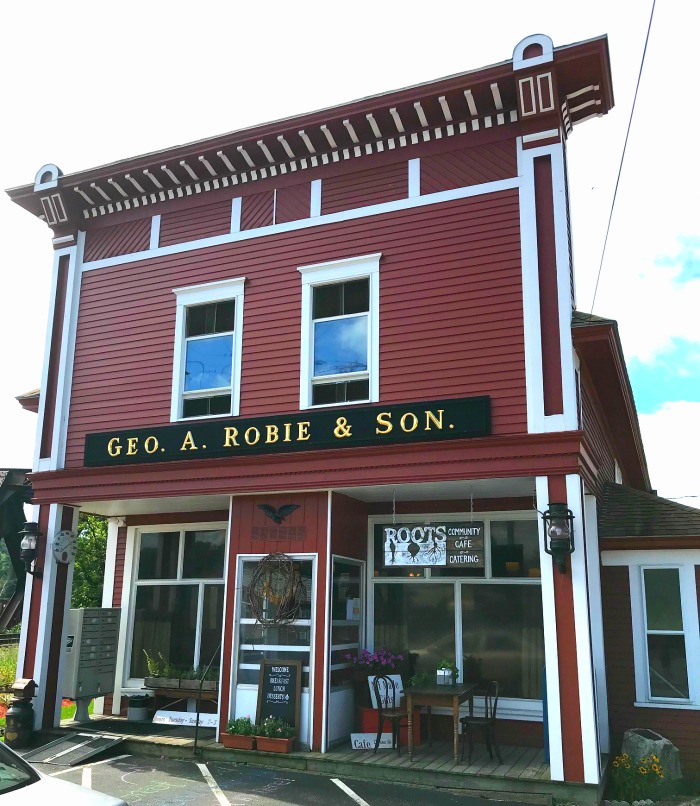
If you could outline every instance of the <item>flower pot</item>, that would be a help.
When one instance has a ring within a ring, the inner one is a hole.
[[[224,747],[231,749],[250,750],[255,750],[256,736],[247,736],[236,734],[231,734],[224,732],[219,734],[219,738]]]
[[[453,685],[453,674],[451,670],[445,669],[438,669],[436,672],[436,681],[437,685]]]
[[[355,698],[355,706],[370,708],[372,707],[368,678],[371,674],[375,676],[376,672],[353,670],[353,682]]]
[[[262,736],[256,736],[256,742],[257,750],[266,752],[289,753],[293,750],[294,738],[270,738]]]

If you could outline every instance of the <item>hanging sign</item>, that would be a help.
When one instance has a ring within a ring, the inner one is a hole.
[[[424,524],[399,524],[383,527],[384,557],[384,567],[406,566],[480,568],[484,568],[484,522],[451,522]]]
[[[214,420],[188,420],[178,424],[88,434],[85,439],[84,466],[110,466],[226,457],[231,458],[258,455],[352,447],[390,445],[482,437],[491,435],[490,397],[484,396],[392,405],[337,407],[304,411],[300,413],[252,418],[225,418]]]

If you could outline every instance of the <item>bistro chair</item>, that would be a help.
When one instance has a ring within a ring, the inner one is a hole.
[[[408,714],[405,705],[400,705],[401,692],[397,683],[391,677],[379,675],[373,679],[373,688],[377,705],[378,717],[378,730],[374,750],[375,755],[383,732],[384,722],[390,722],[392,726],[392,748],[396,748],[400,757],[400,724],[402,719],[408,719]]]
[[[500,765],[503,763],[495,735],[495,725],[499,692],[499,683],[493,679],[487,686],[485,690],[475,692],[476,696],[484,696],[485,710],[483,716],[474,716],[473,711],[473,699],[470,699],[469,710],[469,715],[461,718],[462,734],[462,748],[461,761],[464,757],[464,747],[467,736],[469,740],[469,763],[471,763],[473,746],[473,730],[478,728],[483,732],[486,745],[492,760],[494,748]]]

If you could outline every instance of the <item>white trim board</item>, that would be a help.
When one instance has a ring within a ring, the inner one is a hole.
[[[339,223],[388,213],[401,211],[513,189],[519,188],[521,183],[520,176],[508,179],[501,180],[378,204],[371,205],[340,212],[238,232],[234,232],[155,249],[84,263],[82,269],[87,271],[116,266],[242,241],[329,224]]]

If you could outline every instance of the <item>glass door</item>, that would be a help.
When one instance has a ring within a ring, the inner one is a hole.
[[[332,561],[330,651],[328,712],[327,719],[327,746],[347,740],[353,730],[354,712],[354,698],[351,657],[356,656],[364,644],[365,618],[365,562],[334,555]]]

